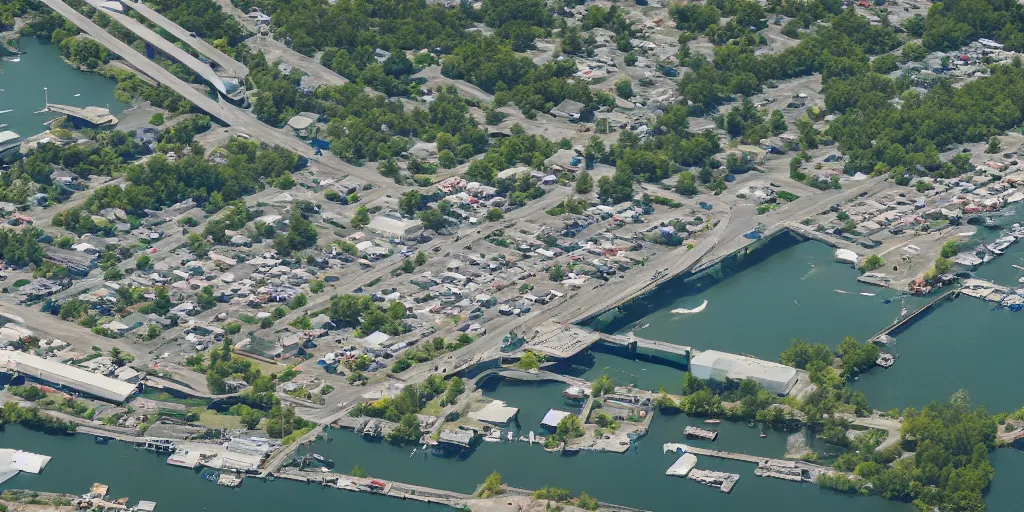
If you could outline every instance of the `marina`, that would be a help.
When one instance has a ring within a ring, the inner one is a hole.
[[[687,426],[684,430],[684,435],[689,439],[700,439],[712,441],[716,440],[718,436],[718,431],[701,428],[699,427]]]

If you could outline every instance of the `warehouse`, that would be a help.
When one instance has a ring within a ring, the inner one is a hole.
[[[693,376],[704,380],[713,379],[718,381],[751,379],[759,383],[768,391],[780,395],[787,395],[796,383],[798,375],[796,369],[780,364],[745,356],[721,352],[713,350],[707,350],[691,358],[690,371]]]
[[[136,391],[137,385],[93,373],[74,366],[62,364],[55,360],[40,357],[22,352],[6,350],[0,352],[0,370],[13,374],[21,374],[26,378],[73,391],[116,403],[122,403]]]

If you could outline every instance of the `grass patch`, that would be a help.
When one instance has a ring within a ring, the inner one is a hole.
[[[294,442],[312,430],[312,427],[308,427],[306,428],[300,429],[293,432],[281,440],[282,445],[288,445]]]
[[[236,416],[224,415],[212,410],[204,410],[200,415],[199,423],[210,428],[225,429],[237,429],[242,428],[241,423],[241,416]]]
[[[443,409],[440,404],[442,396],[438,396],[426,403],[421,413],[421,414],[434,416],[438,417],[442,415]]]

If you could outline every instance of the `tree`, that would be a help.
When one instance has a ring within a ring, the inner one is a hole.
[[[521,357],[517,365],[521,369],[526,370],[530,370],[539,368],[542,359],[535,353],[531,351],[526,351]]]
[[[631,81],[628,78],[624,77],[614,83],[616,93],[619,97],[627,100],[635,96]]]
[[[418,190],[410,190],[402,195],[399,201],[399,210],[405,217],[414,217],[417,211],[421,210],[425,203],[423,196]]]
[[[491,498],[499,495],[504,492],[502,479],[499,473],[495,471],[486,478],[480,489],[479,494],[480,498]]]
[[[634,51],[629,51],[624,57],[624,63],[628,66],[633,66],[638,62],[638,57]]]
[[[425,251],[421,250],[417,252],[415,257],[414,262],[416,266],[422,266],[428,261],[428,257]]]
[[[565,273],[563,267],[559,264],[556,263],[555,265],[549,268],[549,279],[552,281],[557,283],[562,281],[565,277]]]
[[[446,169],[450,169],[455,167],[458,163],[456,158],[454,154],[449,150],[444,150],[439,153],[438,158],[438,162],[440,166]]]
[[[149,268],[151,264],[151,258],[147,255],[142,255],[136,259],[136,268],[140,270],[145,270]]]
[[[780,356],[780,360],[783,364],[800,369],[806,369],[815,362],[819,362],[824,365],[830,366],[835,358],[830,348],[826,345],[819,343],[813,344],[803,340],[797,339],[793,339],[790,347],[783,351]]]
[[[361,205],[357,209],[352,219],[352,223],[353,227],[358,229],[365,225],[369,224],[370,220],[368,211],[366,207]]]
[[[860,269],[867,272],[880,268],[884,265],[884,260],[877,254],[871,254],[860,264]]]
[[[361,478],[368,478],[368,473],[365,469],[358,465],[355,465],[350,472],[350,476]]]
[[[552,436],[555,440],[557,442],[567,441],[571,439],[581,437],[584,432],[580,418],[574,414],[570,414],[559,421],[556,429],[556,433]]]
[[[695,176],[690,172],[686,172],[684,171],[678,175],[677,181],[675,186],[675,190],[678,194],[689,197],[698,194],[698,189],[696,183]]]
[[[1001,143],[998,137],[994,136],[989,139],[987,148],[986,148],[985,152],[991,154],[995,154],[1001,152]]]
[[[592,384],[592,396],[597,397],[614,392],[615,388],[614,383],[608,374],[604,374],[597,378]]]
[[[592,192],[594,185],[593,178],[588,172],[584,171],[579,174],[576,183],[575,181],[574,189],[577,194],[584,195]]]
[[[952,239],[947,241],[941,246],[940,253],[940,257],[945,258],[951,258],[957,254],[960,250],[960,244],[958,240]]]
[[[448,224],[444,216],[438,209],[428,208],[419,213],[419,219],[425,227],[439,233]]]
[[[499,208],[491,208],[486,211],[485,218],[489,222],[495,222],[501,220],[504,216],[504,212]]]
[[[460,377],[453,377],[449,382],[441,404],[446,406],[455,403],[456,399],[465,391],[465,385],[463,381]]]

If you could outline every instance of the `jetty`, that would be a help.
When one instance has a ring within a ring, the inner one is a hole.
[[[912,324],[932,308],[961,291],[961,288],[952,288],[936,297],[920,308],[895,322],[882,330],[874,336],[870,338],[871,343],[877,341],[884,339]]]
[[[778,478],[778,474],[800,470],[803,481],[813,482],[819,474],[836,472],[831,468],[803,461],[793,461],[733,452],[705,449],[678,443],[664,443],[663,448],[666,453],[671,451],[718,458],[723,459],[735,460],[755,464],[766,474],[760,476],[774,477]]]
[[[611,344],[628,347],[633,354],[638,349],[643,349],[647,351],[663,352],[688,358],[692,352],[692,347],[663,341],[652,340],[640,337],[631,332],[625,335],[600,334],[601,341]]]
[[[687,438],[694,439],[693,438],[714,441],[716,440],[719,432],[718,431],[691,426],[687,426],[684,430],[684,433]]]
[[[704,470],[692,469],[686,477],[702,484],[718,488],[724,493],[729,493],[739,480],[740,475],[729,473]]]
[[[117,117],[113,116],[107,108],[93,106],[81,108],[68,105],[54,104],[47,102],[45,110],[51,112],[67,116],[72,119],[73,123],[76,127],[111,127],[117,124],[119,121]]]

